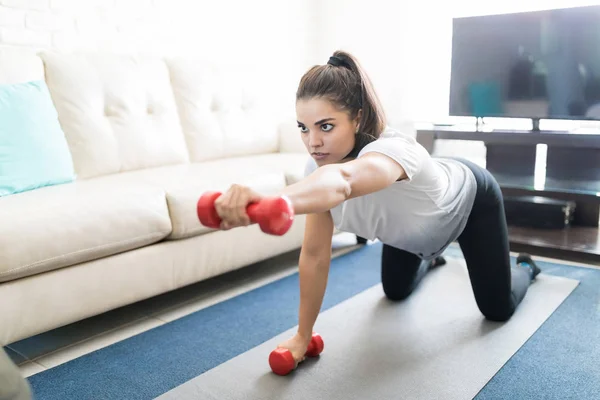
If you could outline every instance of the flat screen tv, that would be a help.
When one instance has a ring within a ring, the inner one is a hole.
[[[600,6],[578,7],[495,15],[453,18],[453,26],[449,115],[454,116],[520,118],[543,119],[600,120]]]

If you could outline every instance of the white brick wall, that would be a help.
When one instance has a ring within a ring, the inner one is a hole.
[[[0,6],[0,27],[7,27],[11,28],[16,27],[24,27],[25,15],[25,11],[21,10],[18,10],[11,8]]]
[[[0,4],[10,7],[18,8],[22,9],[39,10],[46,10],[49,6],[49,0],[0,0]]]
[[[161,11],[153,0],[0,0],[0,45],[13,45],[40,48],[51,48],[64,51],[83,50],[144,51],[157,50],[152,44],[152,36],[159,32],[160,25],[153,25],[154,32],[144,31],[144,40],[140,40],[138,26],[145,20],[154,21]],[[122,26],[128,29],[122,29],[122,34],[117,34]]]
[[[48,32],[62,31],[71,29],[73,24],[73,19],[70,15],[37,11],[26,13],[25,24],[26,28],[43,32],[43,31]]]
[[[289,106],[285,108],[293,113],[293,102],[297,83],[302,73],[314,62],[312,46],[308,38],[314,36],[314,20],[311,15],[315,0],[126,0],[0,0],[0,45],[27,47],[37,49],[52,49],[69,52],[73,51],[134,52],[164,55],[197,54],[210,58],[233,62],[240,60],[247,63],[263,66],[264,77],[256,77],[267,84],[271,83]]]
[[[310,25],[310,9],[315,1],[296,0],[113,0],[0,0],[0,45],[11,45],[58,49],[63,51],[84,50],[95,50],[124,52],[183,53],[192,50],[220,57],[238,58],[242,55],[261,58],[266,56],[273,60],[281,60],[283,56],[287,56],[303,69],[309,64],[310,52],[307,37],[315,32]]]
[[[0,42],[11,45],[18,45],[38,47],[47,47],[50,43],[51,37],[49,33],[19,28],[2,28],[0,31]]]

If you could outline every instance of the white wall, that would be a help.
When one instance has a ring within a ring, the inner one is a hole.
[[[311,62],[312,51],[310,45],[315,39],[315,29],[308,29],[315,9],[314,0],[256,0],[252,1],[240,0],[0,0],[0,45],[27,47],[34,49],[47,48],[63,51],[79,50],[154,53],[168,55],[192,53],[231,62],[251,63],[259,66],[263,73],[258,79],[264,80],[269,88],[274,90],[287,109],[292,108],[297,81]]]
[[[521,0],[489,1],[455,0],[448,3],[438,0],[420,0],[409,4],[384,0],[372,0],[366,3],[359,0],[327,0],[320,3],[320,24],[321,40],[316,50],[319,62],[325,62],[330,54],[338,48],[350,51],[357,56],[369,73],[382,100],[391,123],[408,119],[431,121],[448,116],[452,27],[452,17],[545,9],[560,7],[595,4],[599,1],[571,0]]]
[[[135,51],[170,55],[192,53],[234,62],[255,63],[262,71],[262,75],[256,78],[265,82],[265,88],[273,92],[282,108],[293,116],[294,94],[300,77],[313,63],[325,63],[333,51],[339,48],[353,52],[367,69],[381,97],[391,122],[398,124],[405,120],[431,120],[448,115],[451,39],[451,17],[551,8],[556,6],[594,4],[598,2],[578,0],[528,0],[484,1],[456,0],[449,2],[426,0],[408,3],[373,0],[367,3],[357,0],[43,0],[0,0],[0,45],[18,46],[64,50]]]

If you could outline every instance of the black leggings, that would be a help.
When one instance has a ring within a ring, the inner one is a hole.
[[[512,316],[516,308],[524,297],[530,284],[530,277],[525,269],[511,267],[510,260],[507,226],[502,195],[499,185],[488,171],[466,160],[460,159],[460,161],[471,169],[477,181],[477,191],[472,210],[465,227],[458,239],[459,244],[465,258],[475,299],[479,309],[487,319],[495,321],[506,321]],[[394,300],[402,300],[412,293],[429,269],[429,264],[416,255],[384,244],[383,248],[381,269],[383,289],[387,297]]]

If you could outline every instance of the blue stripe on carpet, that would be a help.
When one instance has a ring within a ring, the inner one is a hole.
[[[523,399],[600,399],[600,270],[546,262],[537,262],[545,274],[570,278],[581,281],[579,285],[563,303],[479,393],[475,400],[492,400],[514,398]]]
[[[46,400],[85,399],[152,399],[236,356],[297,325],[299,300],[298,275],[295,274],[156,328],[33,376],[29,380],[37,398]],[[329,308],[380,282],[379,261],[381,250],[380,245],[366,247],[332,260],[330,272],[330,283],[324,299],[324,309]],[[256,368],[268,368],[267,357],[265,363]]]
[[[92,353],[29,378],[36,398],[45,400],[60,399],[152,399],[228,360],[295,326],[297,322],[298,300],[298,275],[295,274]],[[478,395],[478,399],[517,397],[521,399],[532,398],[573,398],[591,398],[600,391],[600,382],[597,365],[600,360],[600,347],[593,342],[600,327],[598,288],[600,284],[600,271],[543,262],[539,263],[544,273],[578,279],[581,283],[559,308]],[[381,244],[377,243],[332,260],[329,283],[323,306],[326,310],[380,282],[380,264]],[[460,251],[450,248],[446,254],[461,257]],[[265,357],[265,363],[256,368],[269,368]]]

